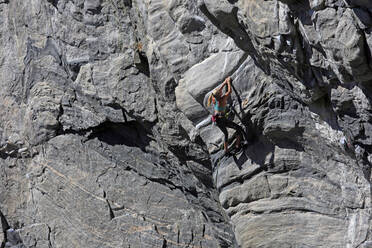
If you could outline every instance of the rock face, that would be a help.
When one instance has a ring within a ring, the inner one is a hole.
[[[0,146],[0,187],[1,247],[267,247],[372,247],[371,203],[372,121],[371,91],[372,7],[369,1],[358,0],[280,0],[258,1],[214,0],[165,1],[155,0],[54,0],[0,1]],[[233,79],[233,93],[231,99],[232,119],[246,129],[249,146],[233,156],[222,156],[222,131],[209,124],[211,109],[206,106],[207,97],[228,75]]]

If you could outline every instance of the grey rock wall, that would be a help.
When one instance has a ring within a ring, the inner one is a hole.
[[[1,247],[368,247],[372,246],[371,219],[371,86],[372,7],[368,1],[312,0],[229,1],[223,0],[164,1],[156,0],[15,0],[0,2],[0,160],[1,180],[0,187]],[[208,124],[211,111],[206,105],[208,94],[228,76],[232,76],[234,86],[230,104],[236,111],[232,118],[246,130],[249,146],[235,156],[223,156],[222,145],[223,134],[216,127]]]
[[[210,162],[202,144],[191,144],[177,122],[188,120],[175,108],[174,89],[176,78],[187,66],[175,52],[165,59],[167,48],[160,48],[160,44],[171,45],[159,29],[165,25],[154,20],[160,17],[156,11],[148,13],[150,7],[156,9],[156,4],[118,1],[13,1],[0,4],[2,21],[1,42],[1,93],[2,97],[1,118],[1,211],[7,224],[2,226],[2,247],[171,247],[179,246],[230,247],[234,245],[235,239],[227,217],[218,203],[216,191],[212,186]],[[205,27],[205,20],[193,13],[198,9],[190,9],[188,18],[179,21],[180,25],[168,39],[182,38],[184,43],[181,48],[197,61],[203,57],[205,53],[189,52],[188,44],[202,51],[206,50],[206,44],[201,45],[200,39],[207,39],[199,35],[182,36],[181,30],[187,35],[195,29],[202,31]],[[168,14],[167,24],[176,10]],[[12,239],[8,230],[18,237]],[[180,45],[174,41],[174,50]],[[168,23],[169,30],[174,23]]]

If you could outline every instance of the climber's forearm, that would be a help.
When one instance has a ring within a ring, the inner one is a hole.
[[[229,76],[227,79],[227,84],[228,88],[226,94],[226,95],[230,95],[231,93],[231,81]]]
[[[226,84],[228,82],[225,80],[218,89],[218,91],[221,91]]]

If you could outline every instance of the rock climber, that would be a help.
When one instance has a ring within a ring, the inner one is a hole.
[[[212,116],[212,122],[216,123],[216,124],[224,134],[224,150],[227,155],[229,153],[228,148],[228,136],[227,127],[234,129],[238,132],[238,134],[235,145],[235,147],[239,150],[242,137],[243,137],[244,131],[242,127],[230,120],[226,118],[226,107],[228,99],[231,93],[231,78],[227,77],[224,81],[221,86],[214,90],[209,96],[207,106],[209,107],[213,102],[214,108],[214,113]],[[227,90],[225,94],[223,94],[223,90],[225,86],[227,86]]]

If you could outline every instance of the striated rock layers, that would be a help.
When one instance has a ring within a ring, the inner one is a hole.
[[[0,190],[1,248],[116,247],[345,247],[372,248],[371,210],[372,96],[372,6],[369,0],[168,0],[0,0]],[[209,123],[211,109],[206,107],[206,96],[230,74],[233,80],[232,119],[246,129],[249,146],[233,156],[223,156],[221,131]]]

